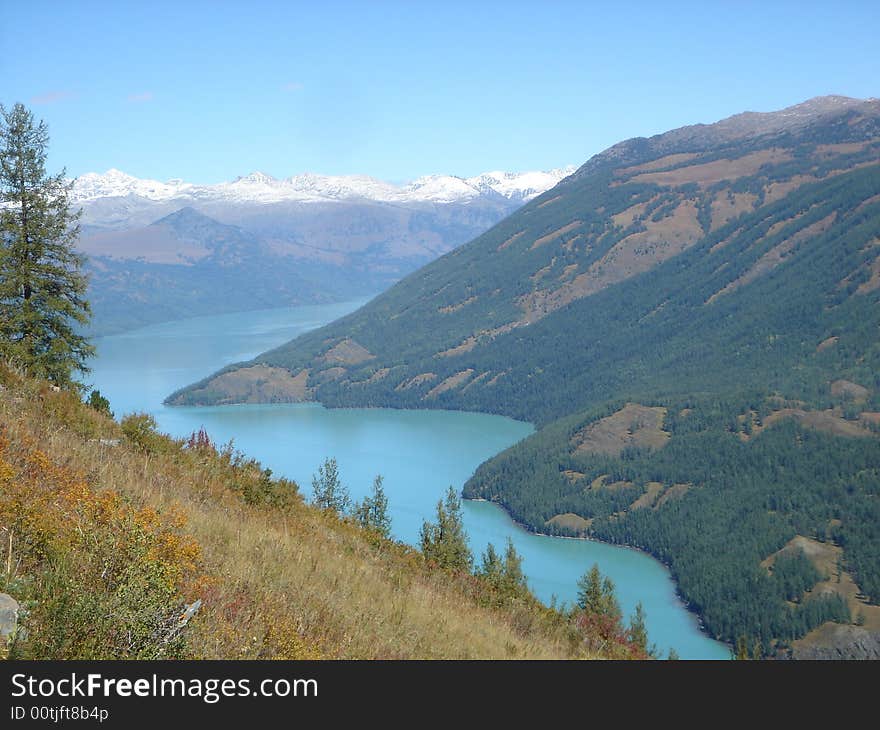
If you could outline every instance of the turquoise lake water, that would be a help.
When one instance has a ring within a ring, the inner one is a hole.
[[[117,417],[137,410],[153,414],[162,430],[180,438],[203,426],[217,444],[233,440],[235,447],[280,474],[297,481],[308,495],[312,476],[326,456],[338,459],[342,480],[356,500],[369,493],[374,476],[381,473],[389,500],[394,538],[416,544],[422,520],[433,519],[435,506],[450,484],[459,490],[480,463],[532,433],[532,425],[502,417],[475,413],[378,409],[327,409],[317,404],[244,405],[201,408],[169,408],[161,401],[176,389],[207,376],[227,363],[242,361],[358,308],[365,299],[338,304],[266,310],[197,318],[161,324],[97,340],[98,355],[88,379],[107,396]],[[640,600],[646,609],[649,639],[664,657],[672,646],[683,659],[727,659],[730,648],[701,632],[697,619],[680,603],[668,570],[651,557],[637,551],[590,541],[537,536],[520,528],[498,506],[484,502],[464,502],[464,518],[472,549],[478,560],[488,541],[500,548],[512,537],[532,589],[544,602],[572,603],[576,595],[576,581],[594,562],[615,581],[620,603],[627,617]]]

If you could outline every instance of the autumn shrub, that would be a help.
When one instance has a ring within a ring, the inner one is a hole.
[[[46,454],[25,441],[12,445],[6,436],[0,434],[0,525],[12,538],[12,551],[4,581],[16,585],[17,595],[25,610],[22,622],[26,634],[14,646],[14,655],[20,658],[63,659],[148,659],[186,656],[186,635],[180,616],[187,603],[198,593],[200,549],[195,541],[183,533],[183,517],[173,511],[163,515],[151,508],[136,509],[115,490],[94,491],[82,476],[71,469],[52,463]]]
[[[157,425],[153,416],[145,413],[135,413],[125,416],[120,423],[122,433],[126,439],[140,450],[149,454],[156,454],[169,451],[173,443],[170,439],[157,432]]]

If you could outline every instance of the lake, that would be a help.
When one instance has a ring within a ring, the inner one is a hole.
[[[236,448],[262,462],[276,474],[296,480],[305,494],[310,494],[311,477],[325,457],[336,457],[342,480],[355,500],[369,494],[375,475],[382,474],[395,538],[416,545],[422,521],[434,518],[435,505],[450,484],[458,491],[482,462],[532,433],[533,426],[504,417],[475,413],[380,409],[326,409],[318,404],[245,405],[198,408],[167,407],[161,403],[172,391],[205,377],[226,364],[247,360],[304,332],[343,316],[367,301],[362,299],[339,304],[302,306],[196,318],[160,324],[96,340],[98,354],[87,379],[108,398],[117,417],[137,410],[152,414],[163,431],[182,438],[203,427],[218,445],[232,440]],[[501,508],[487,502],[464,502],[465,526],[477,561],[489,541],[502,550],[509,536],[520,554],[530,586],[543,602],[573,603],[578,579],[594,562],[614,580],[625,617],[640,600],[646,610],[649,639],[664,657],[671,646],[684,659],[727,659],[730,655],[729,647],[706,636],[678,598],[668,570],[650,556],[634,550],[588,541],[534,535],[518,527]]]

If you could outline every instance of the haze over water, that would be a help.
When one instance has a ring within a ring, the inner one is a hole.
[[[107,396],[117,417],[135,411],[151,412],[163,431],[182,438],[203,426],[218,445],[233,440],[235,447],[274,471],[298,482],[303,493],[309,495],[311,478],[325,457],[336,457],[342,479],[355,500],[369,494],[374,476],[381,473],[390,503],[393,537],[415,545],[422,520],[433,519],[435,506],[450,484],[458,491],[480,463],[532,433],[532,425],[502,417],[475,413],[379,409],[326,409],[317,404],[242,405],[204,408],[165,407],[161,401],[176,389],[207,376],[226,364],[245,360],[360,307],[366,299],[336,304],[265,310],[190,319],[162,324],[96,340],[98,351],[89,380]],[[524,560],[523,566],[533,591],[545,602],[573,603],[576,595],[576,581],[595,562],[614,580],[625,617],[640,600],[646,609],[649,639],[664,657],[672,646],[682,658],[725,659],[731,656],[728,647],[707,637],[676,596],[674,584],[665,566],[639,551],[588,541],[537,536],[520,529],[498,506],[483,502],[464,502],[465,526],[477,561],[489,541],[502,550],[509,535]]]

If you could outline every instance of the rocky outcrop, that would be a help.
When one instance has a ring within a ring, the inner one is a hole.
[[[832,624],[821,628],[822,634],[817,641],[808,643],[804,641],[795,642],[787,658],[803,660],[851,660],[880,659],[880,632],[868,630],[857,626]]]
[[[0,593],[0,644],[5,644],[9,637],[15,632],[17,625],[20,609],[19,603],[11,596],[5,593]]]

